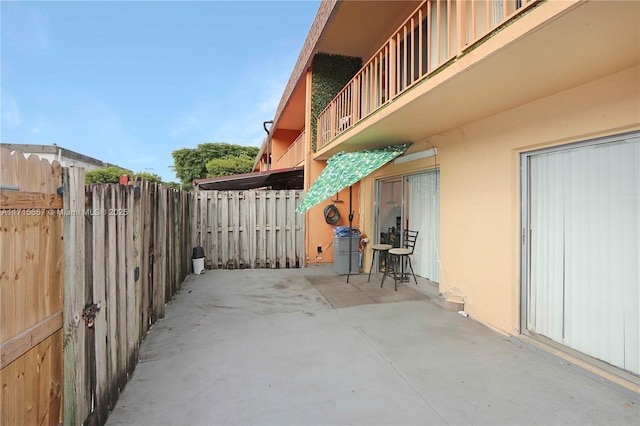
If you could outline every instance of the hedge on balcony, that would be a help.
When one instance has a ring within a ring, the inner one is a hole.
[[[317,126],[317,117],[337,94],[341,91],[362,67],[362,59],[358,57],[353,57],[320,53],[315,55],[312,64],[312,95],[311,118],[312,140],[312,148],[315,153],[316,150]]]

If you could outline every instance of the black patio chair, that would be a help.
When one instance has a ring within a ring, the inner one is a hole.
[[[408,278],[408,272],[405,274],[405,266],[407,263],[417,286],[417,280],[413,270],[410,256],[413,254],[419,231],[404,230],[403,237],[403,247],[399,248],[392,248],[388,250],[388,258],[381,284],[381,288],[383,287],[384,281],[387,275],[393,275],[395,289],[397,292],[397,284],[399,278],[401,282]]]

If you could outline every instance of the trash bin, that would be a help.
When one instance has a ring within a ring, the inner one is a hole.
[[[193,274],[203,274],[205,270],[204,263],[204,250],[202,246],[197,246],[193,248],[192,258],[193,266]]]
[[[334,271],[338,274],[349,274],[349,237],[342,237],[334,236],[333,251],[333,257]],[[355,274],[359,273],[359,253],[358,249],[360,241],[360,236],[351,236],[351,273]]]

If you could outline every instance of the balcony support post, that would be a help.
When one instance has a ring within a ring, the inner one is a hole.
[[[397,67],[396,62],[396,42],[393,36],[389,41],[389,88],[388,86],[390,100],[394,98],[396,94],[396,71]]]

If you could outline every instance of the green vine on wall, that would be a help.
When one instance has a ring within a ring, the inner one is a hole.
[[[317,127],[317,117],[331,101],[346,85],[362,67],[362,59],[358,57],[353,57],[320,53],[314,56],[312,64],[312,92],[311,119],[312,141],[312,148],[314,152],[316,151]]]

